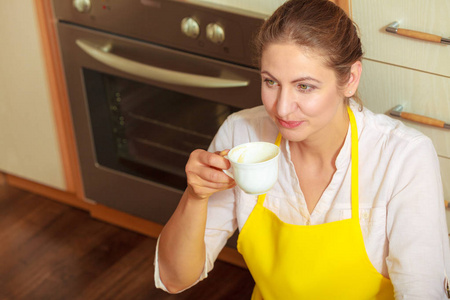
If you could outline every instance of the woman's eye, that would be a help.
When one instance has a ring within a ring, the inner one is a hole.
[[[298,84],[297,86],[300,91],[305,92],[309,92],[313,90],[313,87],[306,84]]]
[[[273,86],[277,83],[273,80],[269,79],[266,79],[264,80],[267,85],[269,86]]]

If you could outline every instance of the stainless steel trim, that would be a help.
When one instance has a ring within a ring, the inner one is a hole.
[[[390,113],[390,115],[398,117],[401,117],[401,113],[403,109],[403,106],[402,105],[398,105],[396,106],[392,109],[391,109],[389,113]]]
[[[448,45],[450,45],[450,38],[446,38],[442,37],[441,39],[441,43]]]
[[[77,39],[76,44],[89,55],[98,61],[115,69],[144,78],[175,85],[195,87],[206,88],[222,88],[241,87],[249,85],[249,81],[220,78],[206,76],[186,73],[170,70],[160,68],[144,64],[110,53],[113,47],[110,43],[106,46],[95,45],[82,39]]]
[[[399,22],[395,21],[396,22],[393,22],[387,26],[385,30],[388,32],[392,33],[397,34],[397,31],[399,26]]]

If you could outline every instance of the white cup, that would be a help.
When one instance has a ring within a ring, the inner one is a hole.
[[[278,160],[280,152],[279,147],[274,144],[265,142],[252,142],[239,145],[230,150],[225,158],[229,160],[231,164],[231,168],[228,170],[224,170],[225,174],[226,174],[234,179],[239,187],[247,194],[258,195],[263,194],[270,190],[276,182],[278,178]]]

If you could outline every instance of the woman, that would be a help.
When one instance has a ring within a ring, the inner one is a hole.
[[[355,26],[342,10],[328,0],[293,0],[285,3],[267,20],[261,29],[256,44],[260,54],[262,106],[242,111],[230,116],[219,130],[208,151],[197,150],[192,153],[186,167],[188,186],[176,210],[159,237],[155,265],[155,285],[171,292],[180,292],[206,277],[218,254],[235,230],[239,229],[238,249],[243,255],[256,283],[252,299],[395,299],[445,299],[444,283],[450,263],[448,238],[441,181],[437,156],[430,140],[420,133],[384,115],[376,115],[362,107],[356,95],[362,69],[362,50]],[[279,180],[267,195],[258,197],[244,194],[222,170],[230,166],[220,151],[251,141],[275,142],[278,134],[282,135]]]

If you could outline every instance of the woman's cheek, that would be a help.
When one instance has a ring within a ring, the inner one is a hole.
[[[320,93],[310,93],[312,94],[305,95],[302,104],[302,109],[305,114],[311,117],[316,116],[323,115],[327,115],[327,111],[333,111],[335,106],[334,101],[334,97],[331,97],[331,95]]]
[[[272,91],[268,91],[267,88],[262,88],[261,94],[262,100],[262,102],[268,112],[273,112],[276,106],[276,96],[274,96]]]

